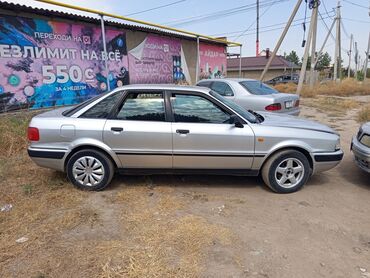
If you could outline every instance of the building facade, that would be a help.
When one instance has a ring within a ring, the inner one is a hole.
[[[119,23],[105,20],[106,53],[104,50],[101,23],[99,18],[89,17],[4,2],[0,2],[0,111],[7,111],[27,107],[34,109],[38,108],[76,104],[87,99],[107,91],[127,84],[164,83],[193,84],[197,81],[196,68],[198,50],[196,38],[156,29]],[[204,40],[200,40],[199,49],[199,79],[226,75],[226,44]]]

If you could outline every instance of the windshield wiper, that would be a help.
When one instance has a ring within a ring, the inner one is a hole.
[[[252,110],[248,110],[248,112],[252,114],[257,118],[259,124],[260,123],[264,121],[264,117],[260,114]]]

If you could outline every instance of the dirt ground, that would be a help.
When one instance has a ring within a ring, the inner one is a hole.
[[[0,277],[266,277],[370,277],[370,176],[356,167],[349,149],[351,138],[357,132],[359,125],[354,118],[359,108],[350,110],[347,114],[326,112],[310,107],[310,100],[304,98],[301,116],[316,120],[331,126],[340,133],[345,156],[341,164],[330,171],[313,176],[302,190],[293,194],[284,195],[274,194],[264,186],[261,178],[222,176],[115,176],[112,186],[102,192],[80,192],[64,180],[64,176],[34,167],[30,171],[46,176],[56,186],[33,188],[33,194],[25,194],[24,188],[19,200],[15,200],[12,194],[4,191],[7,185],[1,185],[0,206],[5,202],[14,202],[10,212],[0,212]],[[23,236],[29,239],[23,243],[15,243]],[[369,102],[369,97],[359,97],[358,101]],[[23,220],[14,222],[15,217]]]

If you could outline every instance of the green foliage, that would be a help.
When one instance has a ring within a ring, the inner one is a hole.
[[[293,49],[287,56],[285,52],[284,55],[285,59],[299,66],[301,65],[300,60],[297,54]]]

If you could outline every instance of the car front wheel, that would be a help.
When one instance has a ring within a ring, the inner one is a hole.
[[[72,155],[72,156],[67,163],[67,174],[68,178],[73,184],[73,185],[82,190],[97,191],[101,190],[108,186],[111,181],[113,177],[114,171],[114,167],[112,161],[103,153],[99,151],[91,149],[87,149],[85,150],[81,150]]]
[[[265,183],[274,191],[278,193],[291,193],[297,191],[303,187],[307,181],[311,174],[311,170],[310,165],[308,160],[304,154],[298,151],[292,150],[285,150],[275,154],[271,157],[267,161],[262,170],[262,177]]]

